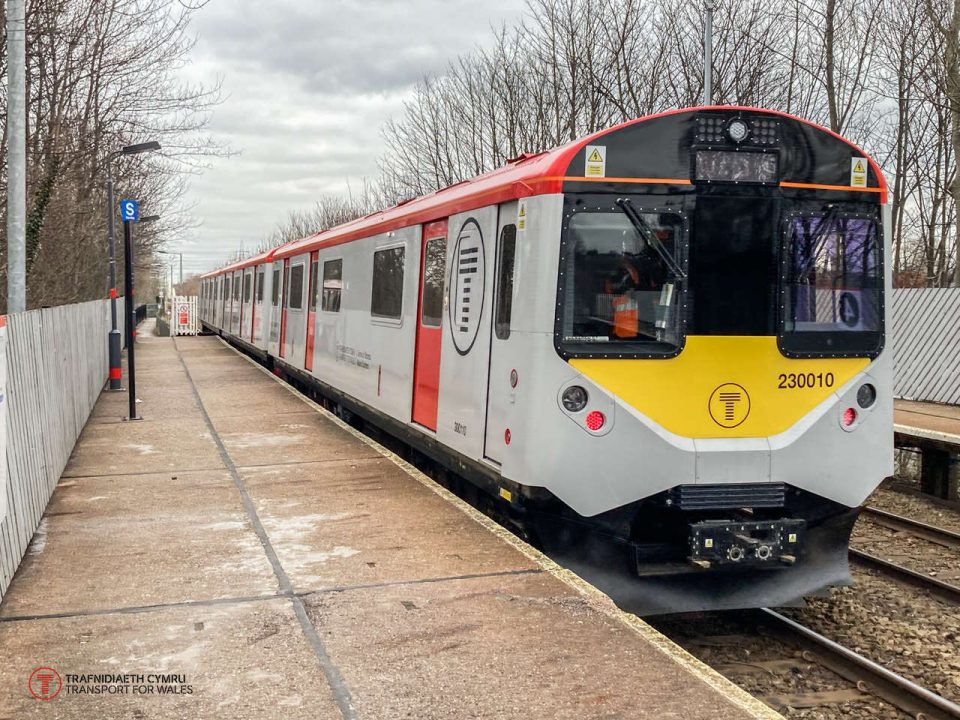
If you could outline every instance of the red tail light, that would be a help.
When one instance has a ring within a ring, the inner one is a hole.
[[[586,417],[585,422],[588,429],[595,432],[601,429],[605,423],[605,416],[600,411],[591,411]]]
[[[856,421],[857,417],[857,413],[855,409],[849,406],[843,413],[842,422],[845,427],[849,427],[853,425]]]

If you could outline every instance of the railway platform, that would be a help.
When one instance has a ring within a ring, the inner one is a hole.
[[[895,444],[898,448],[914,448],[920,453],[920,486],[924,492],[947,500],[960,501],[960,406],[946,405],[937,403],[896,400],[894,415]]]
[[[0,606],[0,719],[40,718],[401,718],[669,718],[725,720],[779,716],[586,585],[365,437],[348,427],[215,338],[157,338],[143,332],[137,344],[142,421],[126,422],[126,395],[104,393],[76,446],[17,575]]]

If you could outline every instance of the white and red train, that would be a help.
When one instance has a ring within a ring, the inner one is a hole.
[[[749,107],[702,107],[636,119],[544,153],[517,157],[501,169],[216,270],[201,278],[202,324],[345,411],[402,439],[418,451],[489,492],[553,554],[639,613],[786,604],[849,580],[846,548],[858,508],[892,468],[892,360],[885,343],[890,276],[886,184],[876,164],[854,144],[816,125],[781,113]]]

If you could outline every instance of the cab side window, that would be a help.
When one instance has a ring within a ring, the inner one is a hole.
[[[510,335],[510,327],[512,312],[512,301],[514,281],[514,274],[516,239],[517,232],[516,225],[511,224],[503,227],[500,238],[496,280],[495,328],[496,338],[501,339],[508,339]]]

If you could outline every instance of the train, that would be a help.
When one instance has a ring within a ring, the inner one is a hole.
[[[817,124],[777,111],[737,105],[682,108],[625,122],[548,151],[519,155],[498,169],[203,274],[199,302],[202,325],[348,416],[390,434],[438,468],[462,478],[554,558],[639,614],[793,605],[851,581],[847,559],[850,535],[860,507],[893,468],[892,353],[886,342],[891,281],[888,188],[877,163],[855,144]]]

